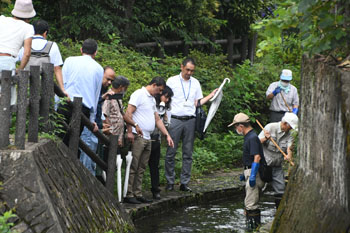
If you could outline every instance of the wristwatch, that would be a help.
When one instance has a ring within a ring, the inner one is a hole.
[[[135,129],[138,125],[138,123],[135,123],[134,125]]]

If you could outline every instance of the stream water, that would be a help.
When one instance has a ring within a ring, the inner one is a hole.
[[[245,219],[243,205],[244,196],[236,196],[229,199],[208,202],[208,203],[200,205],[195,205],[173,210],[160,215],[150,217],[134,221],[138,232],[146,233],[185,232],[245,232]],[[275,212],[275,206],[273,198],[269,196],[261,195],[264,196],[260,199],[261,209],[261,219],[262,223],[272,222]]]

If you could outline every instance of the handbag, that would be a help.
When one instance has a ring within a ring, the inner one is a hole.
[[[196,115],[195,130],[197,137],[201,140],[205,139],[204,138],[205,133],[203,132],[205,124],[207,117],[206,113],[205,112],[202,108],[202,105],[200,104],[200,100],[198,100],[196,110]]]
[[[267,165],[267,163],[264,156],[261,156],[259,171],[259,174],[262,181],[267,182],[271,182],[272,180],[272,167]]]

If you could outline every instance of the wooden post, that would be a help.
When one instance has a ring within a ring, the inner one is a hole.
[[[242,62],[247,59],[247,55],[248,43],[248,38],[247,34],[244,34],[242,37],[241,52],[241,62]]]
[[[250,41],[248,49],[248,56],[250,57],[248,57],[251,63],[252,66],[254,62],[255,51],[256,47],[257,39],[258,34],[256,33],[254,33]]]
[[[163,54],[164,46],[164,42],[162,41],[158,43],[156,47],[156,49],[157,57],[163,59],[164,57],[164,52]]]
[[[0,120],[1,124],[0,131],[0,147],[1,149],[7,147],[9,144],[9,136],[11,121],[10,103],[11,97],[11,77],[12,71],[6,70],[2,70],[1,79],[1,88],[0,109]]]
[[[73,158],[76,159],[78,155],[79,143],[80,133],[81,121],[82,101],[82,97],[74,97],[72,109],[71,108],[72,114],[71,120],[69,123],[69,128],[67,132],[68,134],[69,132],[69,149]]]
[[[183,43],[183,55],[184,57],[188,56],[189,52],[189,44],[188,44],[184,42]]]
[[[29,101],[30,101],[29,110],[29,114],[28,135],[28,142],[38,142],[38,138],[39,124],[38,120],[39,118],[40,88],[40,66],[31,66],[30,69],[30,97]]]
[[[52,102],[54,94],[54,87],[53,74],[54,68],[53,64],[49,63],[43,63],[42,66],[42,83],[41,81],[42,86],[41,90],[40,109],[41,123],[43,127],[43,131],[45,132],[49,132],[50,130],[49,121],[50,107],[52,106]]]
[[[228,37],[227,46],[227,59],[229,64],[232,65],[233,63],[233,42],[234,36],[231,32]]]
[[[216,46],[210,45],[210,54],[215,54],[216,50],[215,47]],[[215,44],[215,37],[211,37],[210,40],[211,42]]]
[[[17,104],[16,123],[16,127],[15,144],[18,150],[19,149],[25,149],[26,123],[27,106],[28,84],[29,76],[30,72],[29,71],[19,70],[18,90],[17,91]]]
[[[106,187],[113,195],[114,191],[115,171],[116,169],[116,157],[118,146],[118,135],[110,135],[109,140],[110,141],[108,157],[108,162],[107,166],[108,166],[106,182]]]

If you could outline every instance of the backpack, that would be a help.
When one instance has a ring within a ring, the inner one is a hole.
[[[47,41],[47,42],[43,49],[41,50],[33,50],[35,49],[31,48],[31,55],[27,64],[25,68],[25,70],[30,70],[30,66],[40,66],[40,72],[42,72],[42,64],[45,63],[51,63],[49,54],[53,43],[52,41]]]
[[[198,100],[196,110],[196,117],[195,128],[195,132],[197,132],[197,137],[201,140],[205,139],[204,138],[204,128],[207,117],[205,112],[202,108],[201,103],[200,105],[200,100]]]

